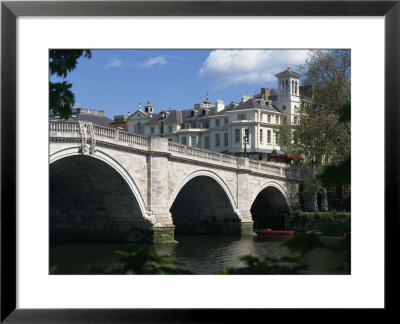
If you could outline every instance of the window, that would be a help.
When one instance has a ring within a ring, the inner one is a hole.
[[[185,125],[185,129],[190,129],[190,123],[186,123]]]
[[[287,124],[287,117],[283,117],[283,124]]]
[[[197,136],[191,136],[190,138],[191,142],[191,146],[197,146]]]
[[[171,133],[173,132],[173,128],[172,125],[169,125],[168,128],[168,132]]]
[[[235,129],[235,141],[236,143],[240,142],[240,129]]]
[[[181,137],[181,144],[186,145],[187,143],[186,136],[182,136],[184,137]]]
[[[246,120],[246,114],[238,114],[238,120]]]
[[[195,111],[191,111],[191,117],[194,117],[195,115]]]
[[[216,127],[220,127],[220,120],[218,119],[215,120]]]
[[[298,118],[295,116],[293,121],[295,125],[296,124],[298,123]]]
[[[278,124],[279,124],[279,116],[275,116],[275,123]]]
[[[267,130],[267,143],[270,144],[271,144],[271,130]]]
[[[263,129],[260,129],[260,143],[263,143]]]
[[[220,134],[215,134],[215,146],[220,146]]]
[[[227,125],[229,122],[229,118],[225,118],[224,120],[224,124]]]
[[[154,127],[151,127],[151,134],[154,134],[154,129],[155,131]]]
[[[205,136],[205,147],[206,149],[210,147],[210,143],[209,136]]]
[[[277,133],[275,133],[275,144],[279,144],[279,134]]]
[[[143,131],[142,126],[140,122],[138,122],[137,125],[137,132],[138,134],[142,134]]]
[[[228,146],[228,133],[224,133],[224,146]]]
[[[206,110],[202,110],[202,116],[205,116],[206,114]]]
[[[286,110],[286,106],[285,105],[281,108],[284,110]]]
[[[267,118],[267,122],[270,123],[271,123],[271,115],[268,115]]]
[[[196,126],[196,128],[202,128],[202,123],[197,123]]]

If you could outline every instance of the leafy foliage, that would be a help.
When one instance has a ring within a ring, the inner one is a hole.
[[[278,126],[277,129],[284,144],[285,149],[289,155],[301,155],[305,157],[305,161],[301,165],[310,176],[305,191],[310,193],[317,192],[326,193],[326,188],[331,194],[342,191],[338,186],[346,186],[348,193],[350,186],[351,126],[351,55],[350,50],[312,50],[305,64],[300,66],[302,74],[302,84],[315,90],[312,93],[312,103],[303,105],[299,108],[300,122],[295,125],[289,124]]]
[[[299,148],[309,159],[313,160],[319,165],[326,162],[335,163],[342,161],[350,155],[350,116],[351,84],[350,71],[351,67],[350,50],[332,50],[328,51],[316,50],[311,52],[311,56],[301,68],[303,72],[303,84],[315,86],[315,93],[312,104],[301,107],[301,122],[298,128]]]
[[[183,264],[172,259],[160,256],[156,253],[153,247],[148,245],[131,245],[133,246],[121,248],[114,251],[119,255],[119,261],[123,263],[123,266],[112,270],[96,269],[91,270],[93,273],[104,274],[191,274],[190,271],[183,268],[179,268],[178,266],[182,266]]]
[[[321,174],[316,177],[321,182],[324,187],[328,188],[334,186],[335,184],[344,185],[350,185],[351,179],[351,158],[349,157],[342,161],[336,165],[330,164],[326,165],[323,170]]]
[[[54,114],[58,114],[62,119],[68,119],[72,113],[72,108],[75,102],[75,96],[71,90],[72,84],[65,81],[61,82],[49,82],[49,109],[53,111]],[[50,75],[56,75],[60,77],[66,78],[68,73],[75,69],[78,63],[78,59],[82,56],[86,58],[91,58],[91,50],[50,50],[50,64],[49,62]]]
[[[300,258],[296,257],[272,258],[265,258],[261,260],[259,258],[250,255],[239,257],[239,260],[245,263],[246,267],[236,268],[231,267],[217,272],[216,274],[282,274],[299,274],[305,267]]]
[[[317,235],[312,234],[296,233],[296,234],[292,239],[285,242],[284,245],[285,245],[289,248],[291,252],[298,252],[301,256],[305,256],[310,250],[323,246],[319,239]]]

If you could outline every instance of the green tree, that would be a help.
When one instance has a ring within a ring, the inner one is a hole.
[[[316,172],[316,178],[314,184],[323,194],[327,191],[340,193],[342,200],[350,195],[350,166],[351,144],[351,50],[331,50],[327,51],[317,50],[311,52],[310,58],[302,67],[304,84],[315,85],[315,94],[311,105],[302,107],[302,116],[299,128],[299,136],[303,151],[315,162]]]
[[[351,137],[350,124],[350,118],[347,120],[343,119],[343,107],[350,104],[351,98],[351,78],[350,71],[351,67],[350,50],[332,50],[328,51],[316,50],[311,52],[309,59],[300,67],[303,74],[303,84],[315,86],[315,93],[311,105],[305,105],[300,109],[301,115],[301,120],[298,130],[298,147],[307,158],[315,161],[318,166],[322,164],[340,162],[346,159],[350,154],[350,141]]]
[[[65,81],[61,82],[49,82],[49,109],[53,111],[54,114],[58,114],[62,119],[67,119],[71,116],[73,107],[75,100],[75,95],[71,90],[72,84]],[[59,77],[66,78],[68,73],[75,69],[78,63],[78,59],[82,56],[86,58],[91,58],[91,50],[50,50],[49,53],[50,61],[49,65],[50,75],[56,75]]]
[[[316,90],[312,93],[312,103],[300,106],[300,122],[296,125],[287,124],[276,127],[288,155],[303,155],[305,159],[304,167],[311,168],[313,177],[309,181],[307,190],[311,192],[326,192],[326,190],[336,190],[338,186],[346,186],[349,190],[350,178],[349,171],[351,148],[351,126],[350,113],[351,91],[351,50],[311,50],[307,61],[299,67],[302,74],[302,84]]]

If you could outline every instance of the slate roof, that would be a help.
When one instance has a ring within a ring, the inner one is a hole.
[[[288,67],[288,69],[279,73],[274,76],[278,77],[281,76],[290,75],[294,76],[299,77],[302,75],[298,73],[293,71]]]
[[[261,105],[262,109],[265,110],[277,113],[281,112],[278,109],[273,106],[265,105]]]
[[[210,107],[212,108],[207,108],[208,112],[205,116],[201,115],[201,111],[204,109],[199,109],[195,116],[190,116],[193,109],[177,110],[167,110],[167,116],[165,120],[165,124],[174,123],[180,123],[178,124],[186,123],[190,123],[191,128],[195,128],[197,123],[200,122],[202,123],[202,128],[208,128],[209,122],[208,117],[215,114],[216,107]],[[161,124],[160,115],[155,113],[154,113],[149,121],[143,125],[156,125]]]
[[[202,128],[208,128],[209,126],[209,121],[208,117],[215,115],[216,109],[215,107],[209,107],[211,108],[206,108],[206,115],[202,115],[202,110],[205,110],[203,109],[198,109],[194,116],[191,115],[193,109],[182,110],[182,122],[185,123],[190,123],[191,127],[191,128],[195,128],[197,123],[202,123]]]
[[[270,89],[269,97],[270,96],[277,96],[279,92],[279,89],[275,88],[274,88]]]
[[[233,108],[231,108],[227,107],[219,112],[214,114],[214,115],[218,116],[220,115],[224,115],[229,111],[235,111],[251,109],[257,109],[269,111],[274,112],[279,112],[275,107],[267,105],[262,105],[255,100],[256,99],[251,98],[251,99],[241,103],[237,106]]]
[[[277,88],[272,88],[270,89],[269,90],[269,95],[268,100],[273,100],[269,98],[271,97],[276,96],[277,96],[279,91]],[[261,92],[256,94],[255,93],[254,98],[258,99],[263,97],[262,96]]]
[[[69,121],[78,121],[78,120],[90,122],[97,125],[108,127],[110,123],[113,123],[113,120],[105,116],[98,115],[87,113],[74,113],[71,115],[76,117],[70,117]],[[55,117],[57,116],[50,116],[50,120],[57,120],[59,119]]]

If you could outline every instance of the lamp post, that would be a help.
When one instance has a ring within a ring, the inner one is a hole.
[[[167,114],[166,113],[163,109],[160,113],[161,127],[161,137],[164,137],[164,121],[165,119]]]
[[[249,139],[248,135],[244,135],[246,136],[243,136],[244,150],[244,155],[247,156],[247,147],[248,139]]]

